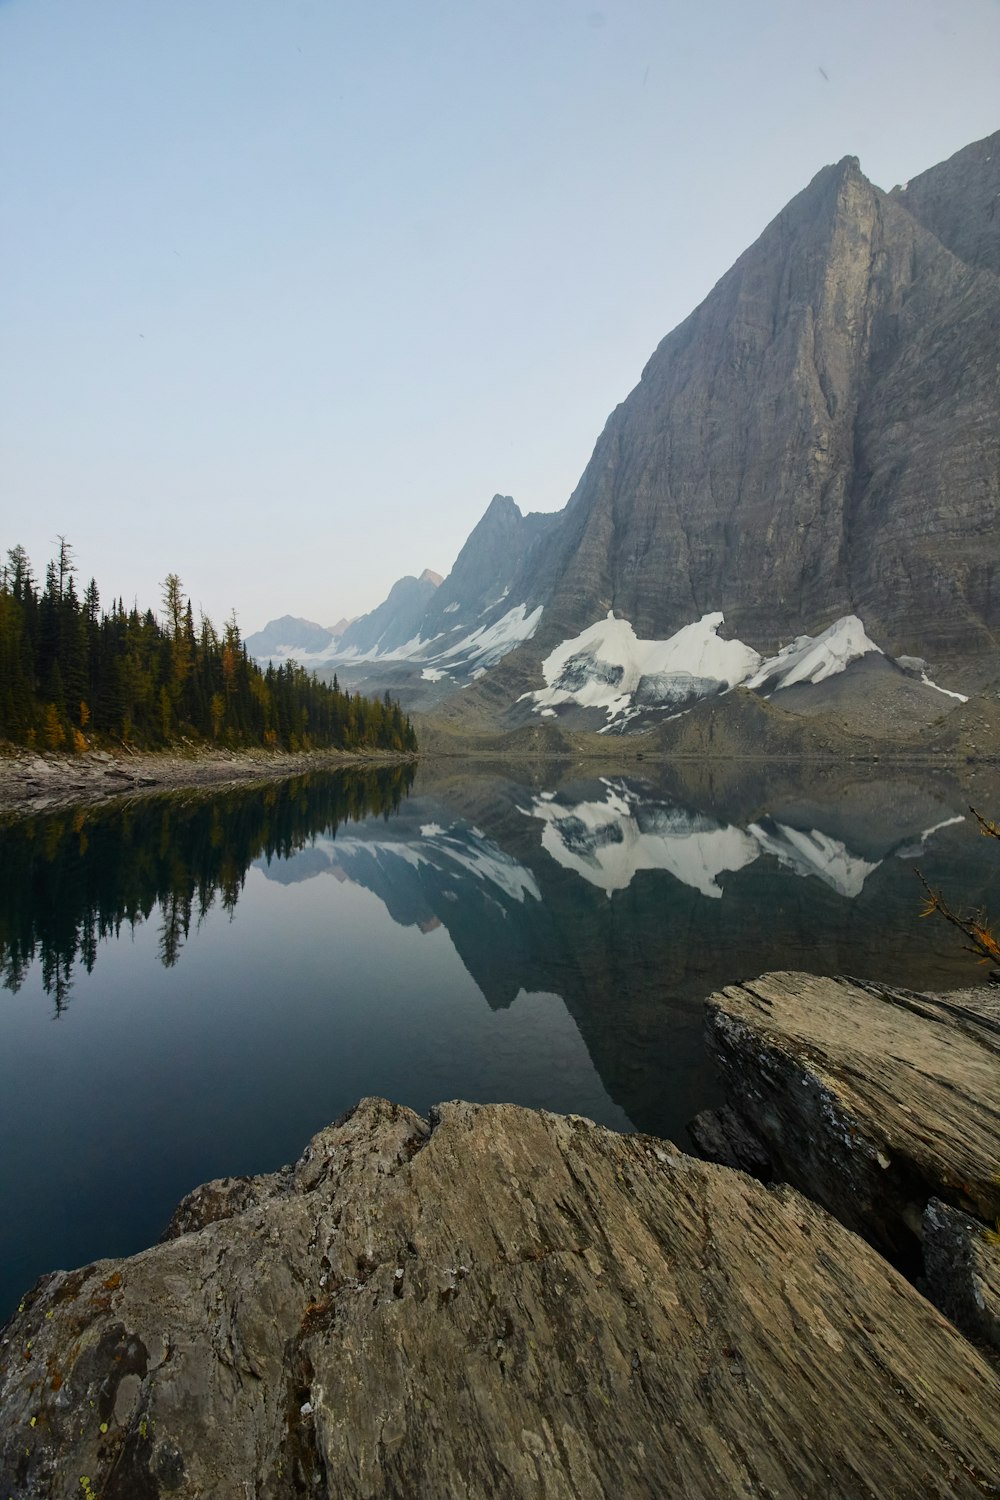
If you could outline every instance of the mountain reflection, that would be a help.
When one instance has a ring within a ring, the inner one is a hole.
[[[777,968],[839,973],[917,988],[943,988],[975,980],[977,973],[943,924],[919,923],[920,894],[910,866],[917,857],[928,878],[964,907],[988,906],[996,855],[962,814],[969,796],[948,780],[911,772],[884,781],[852,771],[737,767],[685,784],[677,767],[661,766],[649,777],[536,767],[469,770],[444,764],[317,774],[269,786],[150,798],[121,809],[84,809],[10,824],[0,835],[0,975],[13,991],[32,973],[62,1011],[78,964],[92,971],[101,942],[155,918],[160,962],[173,967],[190,935],[214,908],[233,915],[252,865],[270,888],[310,883],[309,898],[257,907],[256,918],[272,926],[278,976],[283,942],[320,955],[337,898],[314,884],[330,877],[373,894],[396,925],[454,952],[492,1012],[508,1011],[522,994],[558,996],[579,1032],[607,1095],[637,1127],[669,1136],[706,1101],[703,999],[722,986]],[[353,990],[379,1004],[379,952],[363,925],[324,972],[351,973]],[[238,938],[227,951],[227,994],[251,984]],[[442,1052],[462,1044],[442,1036]]]
[[[89,974],[94,969],[99,942],[160,914],[159,956],[166,967],[175,964],[193,924],[201,923],[215,906],[232,913],[243,888],[247,870],[256,858],[287,860],[308,845],[319,828],[333,836],[341,823],[394,814],[407,794],[414,774],[412,765],[305,775],[261,789],[238,789],[151,797],[122,808],[86,808],[14,822],[0,833],[0,973],[5,988],[19,990],[30,965],[38,958],[44,990],[54,997],[57,1013],[64,1009],[78,960]]]
[[[427,935],[444,932],[491,1010],[507,1010],[522,992],[558,994],[577,1026],[607,1092],[638,1128],[670,1136],[704,1104],[706,1085],[702,1002],[714,989],[780,967],[837,973],[921,988],[948,987],[977,977],[943,925],[919,922],[920,894],[910,866],[917,855],[928,874],[965,904],[982,904],[994,864],[960,810],[967,799],[956,786],[913,778],[827,782],[806,767],[804,785],[771,768],[723,793],[695,792],[677,782],[677,771],[662,767],[655,781],[620,775],[569,776],[538,785],[540,772],[466,774],[430,765],[421,769],[410,796],[389,824],[371,820],[316,839],[288,860],[258,860],[262,875],[284,885],[334,878],[373,893],[396,924]]]
[[[542,845],[557,862],[581,875],[588,882],[610,893],[627,887],[640,870],[662,870],[711,899],[723,897],[720,875],[739,871],[763,855],[770,855],[798,877],[815,877],[844,897],[858,897],[866,880],[882,862],[851,851],[844,841],[818,828],[794,827],[767,816],[742,828],[661,798],[623,779],[601,779],[599,795],[579,802],[545,791],[532,800],[531,815],[543,822]],[[916,831],[915,840],[902,840],[897,826],[888,831],[892,846],[920,850],[932,833],[963,819],[960,814]]]

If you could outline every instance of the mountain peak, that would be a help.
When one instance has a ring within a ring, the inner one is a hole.
[[[950,251],[972,268],[1000,274],[1000,218],[996,215],[1000,193],[1000,135],[999,131],[961,149],[948,159],[893,189],[889,196],[900,204]]]
[[[440,586],[443,581],[443,576],[429,568],[425,568],[419,576],[418,582],[424,583],[427,582],[432,583],[436,588]]]
[[[483,520],[511,517],[518,520],[522,519],[522,514],[518,506],[511,496],[495,493],[484,515]]]

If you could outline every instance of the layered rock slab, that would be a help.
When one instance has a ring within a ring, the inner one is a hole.
[[[318,1134],[294,1168],[267,1178],[210,1185],[184,1202],[171,1239],[135,1257],[43,1278],[4,1331],[0,1354],[0,1492],[21,1497],[100,1495],[102,1500],[157,1496],[643,1496],[983,1496],[995,1482],[1000,1441],[1000,1379],[949,1324],[865,1244],[791,1189],[769,1190],[743,1175],[696,1161],[647,1136],[619,1136],[585,1121],[505,1106],[442,1105],[430,1123],[381,1100],[365,1100],[346,1120]]]
[[[1000,1217],[1000,1027],[989,1015],[932,996],[802,973],[774,973],[715,993],[708,1001],[708,1032],[731,1103],[766,1147],[779,1174],[822,1203],[842,1221],[891,1256],[912,1259],[923,1236],[922,1216],[932,1196],[983,1222]]]

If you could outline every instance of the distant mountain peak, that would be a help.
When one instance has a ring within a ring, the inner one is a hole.
[[[426,567],[419,576],[418,581],[422,583],[428,582],[432,583],[435,587],[439,587],[443,581],[444,576]]]

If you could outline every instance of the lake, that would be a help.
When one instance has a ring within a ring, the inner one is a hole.
[[[268,1171],[297,1157],[311,1135],[367,1094],[382,1094],[423,1112],[444,1098],[503,1101],[584,1114],[617,1130],[640,1129],[684,1141],[687,1120],[720,1097],[703,1041],[703,999],[718,987],[779,967],[848,974],[910,987],[947,988],[980,981],[983,972],[940,918],[923,921],[915,864],[960,907],[989,907],[1000,859],[1000,845],[977,835],[966,789],[939,772],[736,765],[687,768],[547,764],[477,768],[440,764],[305,776],[261,790],[177,794],[8,822],[0,831],[0,1197],[0,1319],[40,1273],[138,1249],[157,1239],[178,1199],[212,1176]],[[975,792],[982,811],[997,814],[1000,785]]]

